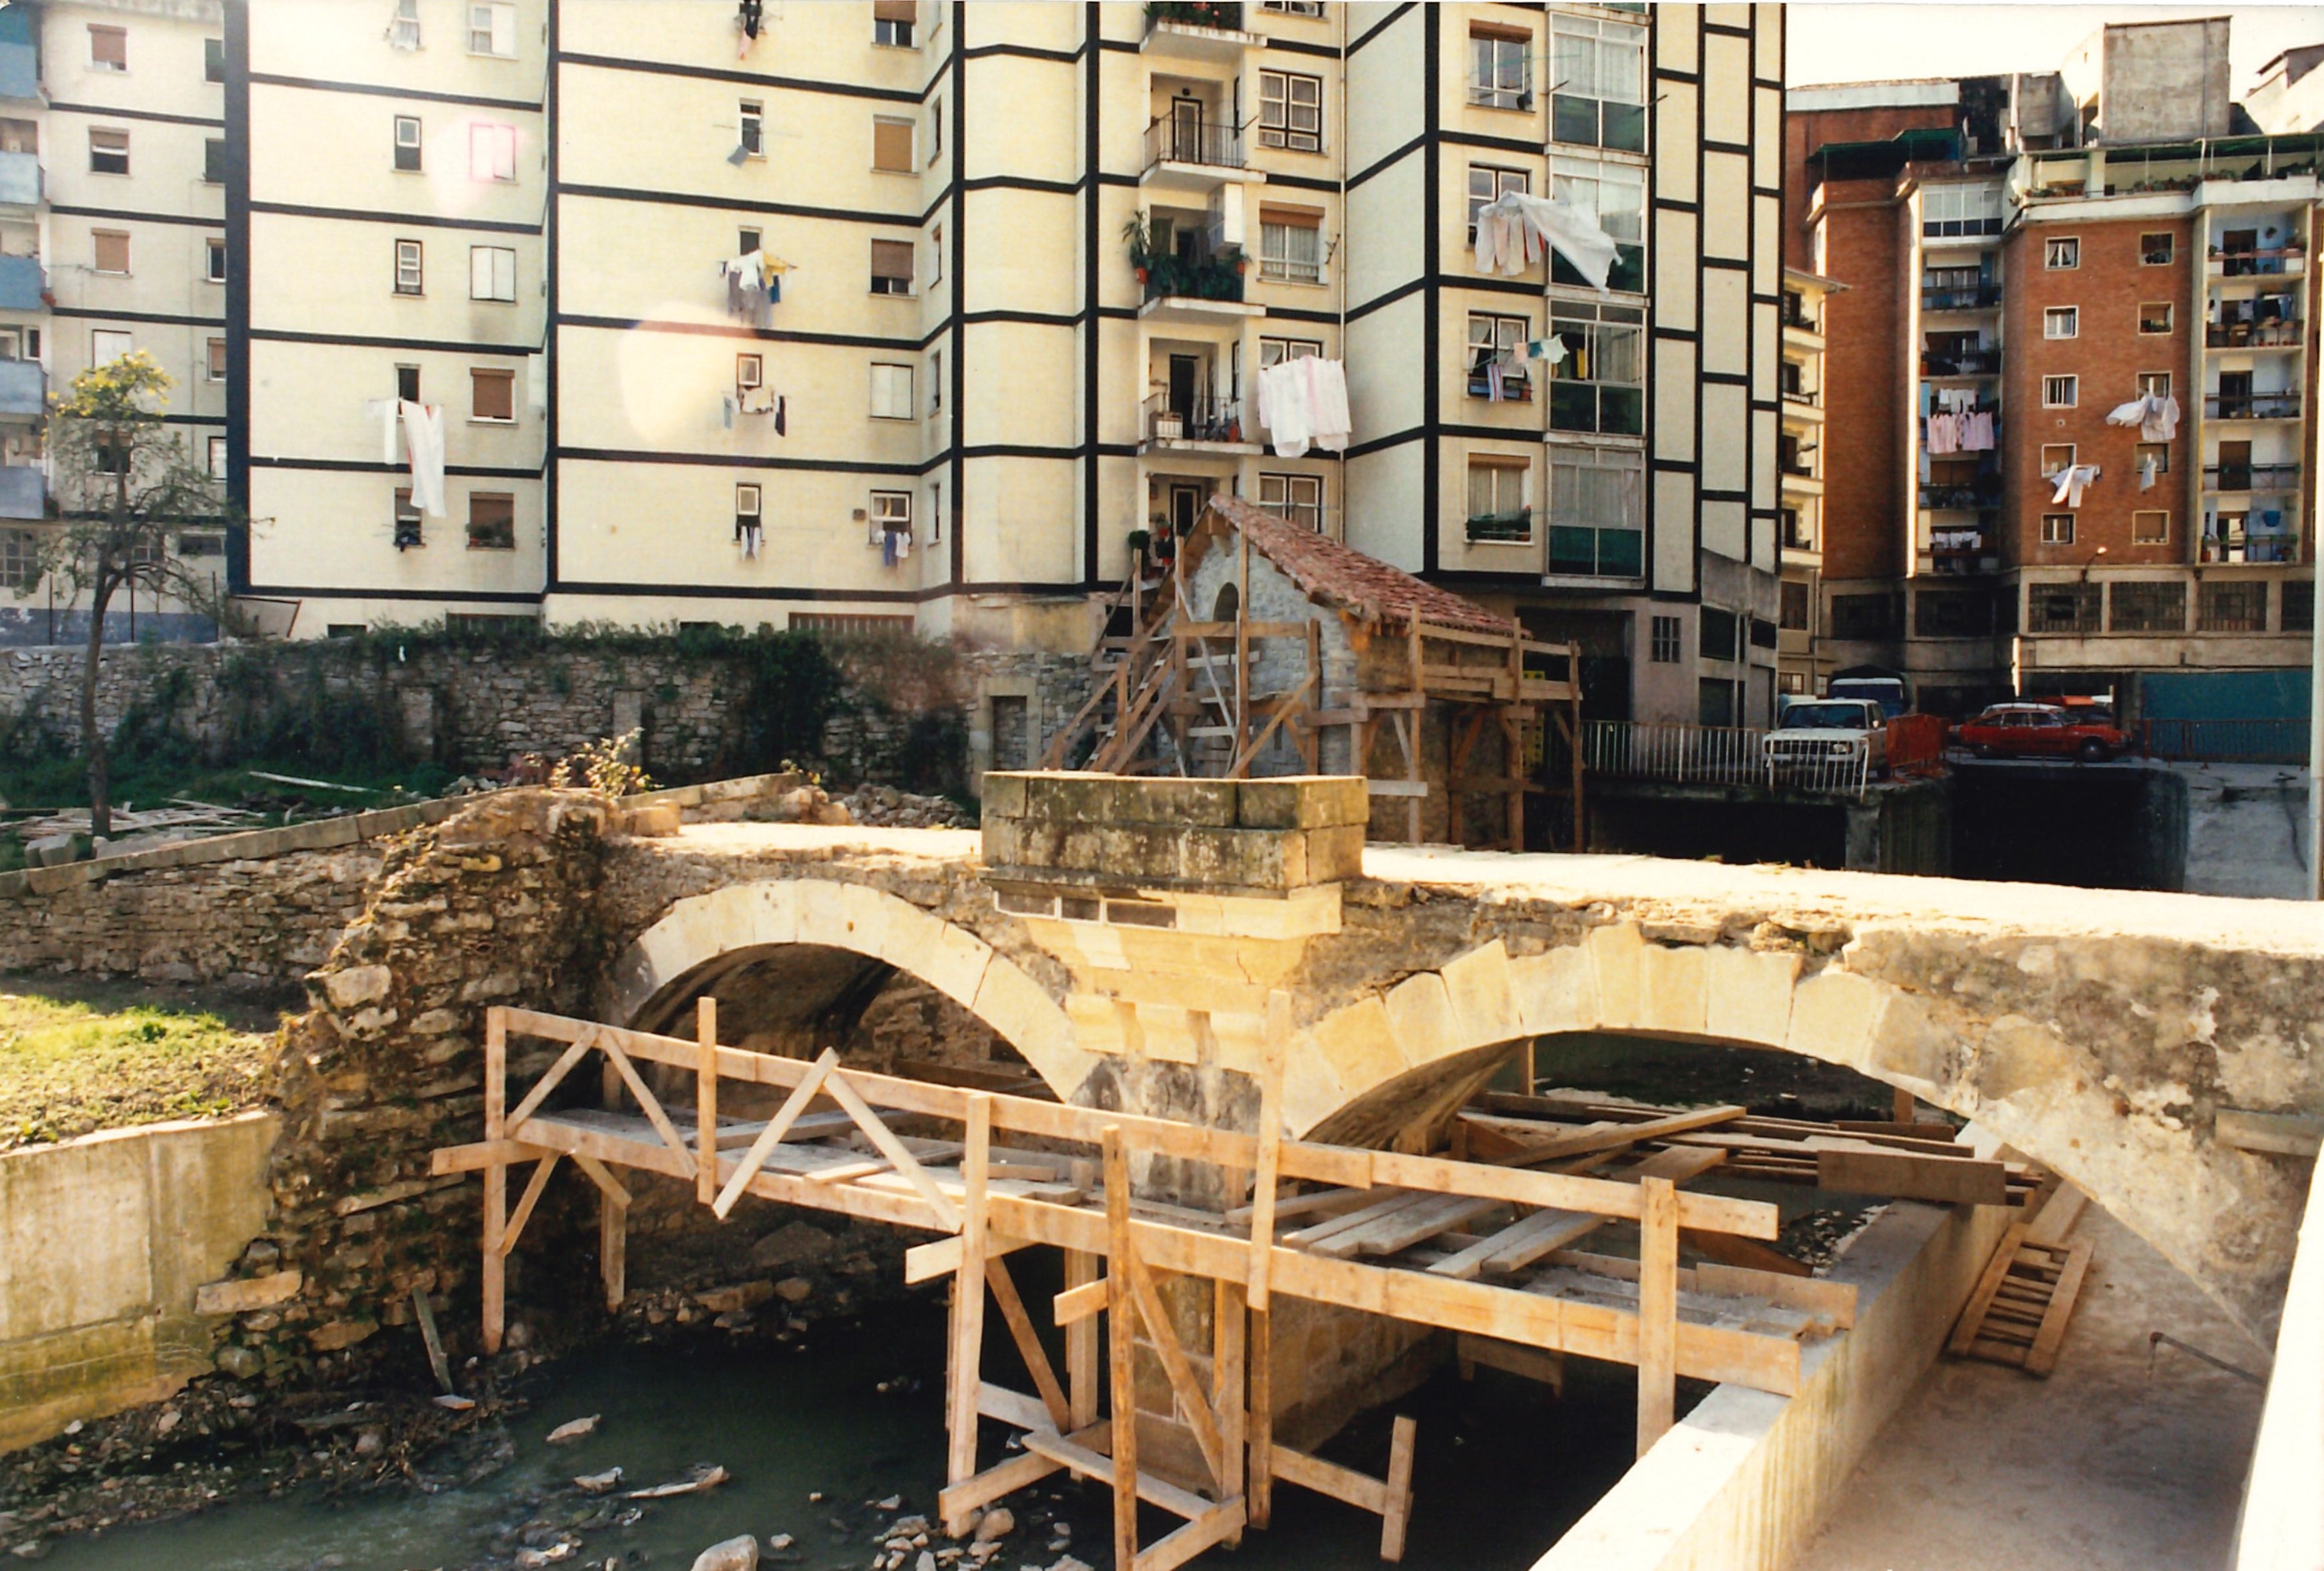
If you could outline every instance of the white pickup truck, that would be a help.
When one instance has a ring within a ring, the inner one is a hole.
[[[1784,707],[1776,728],[1762,739],[1769,785],[1826,789],[1861,790],[1865,782],[1887,772],[1886,718],[1879,703],[1867,698],[1823,698],[1797,700]]]

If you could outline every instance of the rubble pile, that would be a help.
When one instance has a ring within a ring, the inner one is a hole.
[[[887,827],[936,828],[973,828],[974,818],[949,797],[916,795],[892,787],[866,784],[840,799],[855,824]]]

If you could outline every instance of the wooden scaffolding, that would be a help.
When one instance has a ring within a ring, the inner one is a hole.
[[[1642,1452],[1672,1426],[1679,1375],[1792,1394],[1801,1376],[1801,1339],[1853,1325],[1853,1287],[1715,1260],[1681,1269],[1681,1236],[1744,1246],[1776,1236],[1776,1206],[1683,1188],[1728,1159],[1728,1147],[1666,1143],[1740,1114],[1740,1108],[1656,1120],[1595,1119],[1547,1156],[1533,1146],[1486,1161],[1280,1139],[1283,1050],[1289,1037],[1289,998],[1270,997],[1259,1135],[844,1068],[831,1050],[811,1062],[719,1045],[714,1000],[700,1001],[695,1041],[502,1006],[488,1011],[483,1141],[438,1150],[433,1170],[483,1174],[483,1335],[488,1351],[501,1345],[507,1261],[560,1162],[570,1160],[600,1196],[600,1266],[609,1307],[623,1297],[628,1169],[673,1177],[723,1220],[743,1195],[942,1234],[907,1253],[908,1280],[952,1280],[944,1520],[956,1532],[984,1504],[1056,1472],[1110,1483],[1118,1566],[1161,1571],[1268,1520],[1275,1482],[1322,1492],[1381,1515],[1383,1557],[1398,1557],[1409,1511],[1414,1425],[1398,1419],[1385,1475],[1369,1476],[1275,1443],[1270,1308],[1280,1294],[1456,1332],[1463,1363],[1551,1372],[1565,1353],[1637,1366],[1637,1448]],[[1130,1357],[1138,1339],[1153,1348],[1202,1463],[1191,1479],[1141,1460]],[[1216,1214],[1137,1195],[1130,1162],[1158,1156],[1217,1169],[1246,1200]],[[1062,1373],[1043,1348],[1008,1257],[1036,1246],[1062,1250],[1065,1288],[1047,1308],[1065,1335]],[[1159,1291],[1162,1274],[1205,1280],[1215,1312],[1211,1380],[1201,1380]],[[1032,1391],[991,1380],[980,1359],[988,1302],[1007,1325]],[[511,1104],[508,1067],[512,1034],[566,1044],[551,1067]],[[774,1089],[784,1097],[772,1117],[742,1119],[718,1111],[725,1085]],[[1021,1454],[980,1469],[978,1420],[990,1418],[1020,1431]],[[1141,1499],[1182,1519],[1178,1529],[1141,1548],[1136,1507]],[[1635,1258],[1580,1252],[1574,1244],[1607,1227],[1636,1233]],[[603,1058],[596,1105],[571,1105],[590,1056]],[[694,1082],[692,1107],[656,1096],[647,1076]],[[512,1210],[508,1174],[525,1162],[533,1169]],[[1100,1321],[1111,1326],[1108,1375],[1099,1374]]]

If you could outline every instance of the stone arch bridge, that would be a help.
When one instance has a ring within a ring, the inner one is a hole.
[[[1589,1030],[1796,1052],[1847,1067],[1966,1117],[2076,1182],[2267,1336],[2293,1250],[2307,1162],[2236,1144],[2224,1113],[2324,1114],[2324,915],[2301,905],[1657,861],[1364,846],[1360,780],[1187,781],[997,773],[988,777],[982,834],[718,824],[613,842],[600,891],[613,961],[595,984],[601,1018],[659,1030],[684,1019],[699,995],[783,1001],[792,1024],[902,972],[982,1021],[1064,1099],[1251,1128],[1276,1003],[1286,1134],[1380,1144],[1457,1106],[1526,1037]]]

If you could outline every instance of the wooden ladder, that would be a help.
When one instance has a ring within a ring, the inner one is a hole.
[[[1955,1357],[1972,1357],[2016,1368],[2045,1379],[2053,1368],[2092,1252],[2089,1242],[2039,1241],[2028,1236],[2028,1224],[2017,1223],[2005,1234],[1954,1329],[1947,1351]]]

